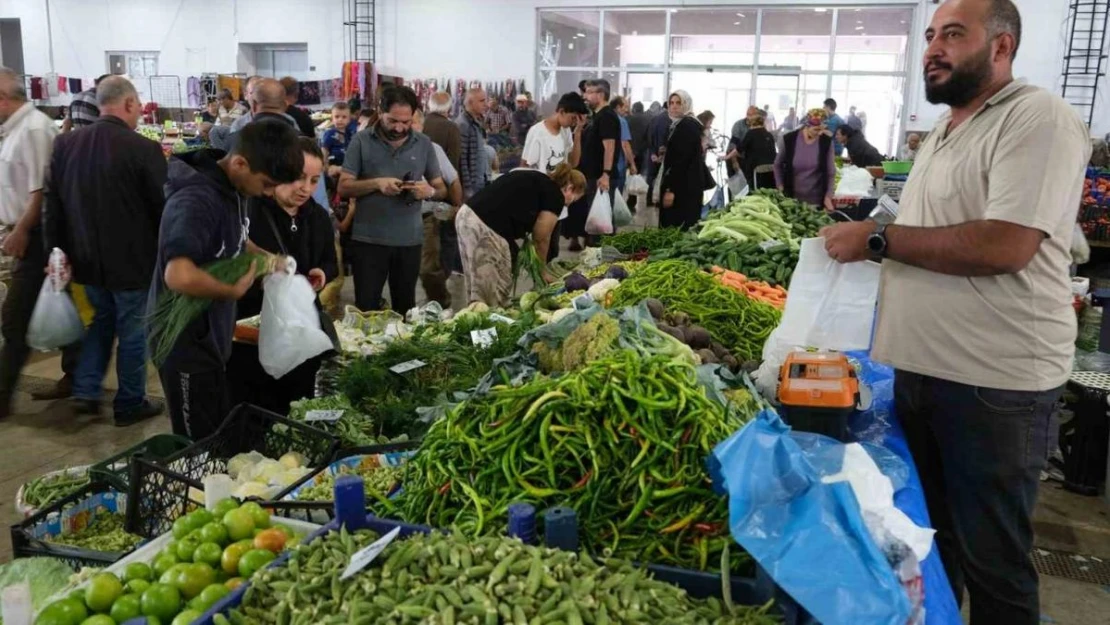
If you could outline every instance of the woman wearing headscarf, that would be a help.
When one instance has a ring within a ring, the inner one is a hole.
[[[704,131],[703,124],[691,114],[692,99],[686,91],[677,90],[668,97],[668,112],[673,121],[667,138],[662,166],[662,179],[660,187],[661,204],[659,221],[660,227],[679,227],[685,230],[695,225],[700,218],[704,191],[713,185],[706,166],[702,139]]]
[[[822,108],[815,108],[807,112],[801,129],[788,133],[783,138],[783,149],[778,155],[774,164],[775,179],[779,190],[788,196],[823,208],[827,211],[833,211],[832,197],[836,174],[831,135],[826,132],[827,112]]]
[[[765,118],[760,114],[748,119],[749,129],[739,147],[741,167],[745,178],[754,190],[774,187],[774,176],[772,172],[765,167],[774,164],[777,154],[776,141],[773,134],[765,128]]]

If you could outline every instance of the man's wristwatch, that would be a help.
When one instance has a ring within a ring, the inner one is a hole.
[[[876,225],[875,229],[869,236],[867,240],[867,246],[872,255],[883,258],[887,256],[888,243],[885,234],[885,230],[889,224],[882,223]]]

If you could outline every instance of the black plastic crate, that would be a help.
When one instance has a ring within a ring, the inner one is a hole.
[[[343,459],[355,456],[374,455],[417,450],[420,444],[418,440],[343,449],[339,450],[329,464],[306,475],[275,496],[273,500],[262,504],[275,515],[283,517],[310,521],[326,519],[330,521],[335,517],[333,501],[309,501],[283,500],[289,495],[327,469],[333,463]]]
[[[225,421],[214,434],[164,459],[161,463],[173,472],[200,484],[207,475],[226,472],[228,460],[237,454],[255,451],[276,460],[288,452],[298,452],[305,457],[307,467],[315,469],[328,465],[339,446],[338,438],[322,430],[249,404],[240,404],[232,410]]]
[[[126,527],[135,533],[147,537],[156,537],[171,530],[176,519],[204,505],[203,484],[158,464],[139,458],[134,458],[130,464],[130,480],[131,488],[128,496],[126,518]]]
[[[13,554],[13,558],[32,557],[47,557],[61,560],[76,570],[85,567],[103,568],[121,559],[130,552],[109,552],[95,551],[77,547],[47,542],[33,536],[32,531],[39,524],[48,521],[51,515],[60,515],[64,510],[82,502],[94,495],[109,492],[118,492],[109,483],[93,481],[86,485],[79,490],[42,509],[9,528]],[[130,524],[125,522],[125,528],[129,531],[148,539],[152,536],[136,530]],[[127,497],[129,507],[131,497]]]
[[[185,437],[171,434],[158,434],[126,450],[107,459],[90,466],[89,473],[91,481],[104,481],[122,492],[129,492],[130,460],[135,457],[156,461],[163,459],[185,449],[192,444],[191,440]]]

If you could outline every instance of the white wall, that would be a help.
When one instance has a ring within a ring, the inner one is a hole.
[[[343,40],[343,0],[49,0],[53,40],[53,72],[66,77],[94,78],[107,70],[105,51],[158,51],[159,74],[180,76],[183,91],[187,77],[207,72],[236,72],[239,43],[307,43],[311,79],[339,78],[345,55]],[[0,17],[20,17],[24,46],[25,72],[34,75],[42,75],[51,71],[44,0],[0,0]]]

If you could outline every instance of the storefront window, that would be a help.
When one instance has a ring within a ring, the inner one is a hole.
[[[684,9],[671,12],[671,65],[737,65],[748,66],[753,64],[754,58],[757,21],[757,9],[738,8],[734,10],[720,10]]]
[[[902,72],[905,67],[905,58],[912,19],[912,9],[860,9],[841,9],[838,19],[835,45],[834,70],[877,72]]]
[[[763,10],[762,32],[760,39],[759,63],[761,67],[781,66],[798,67],[807,71],[825,71],[829,70],[832,27],[832,12],[807,9]]]
[[[540,12],[539,57],[541,67],[550,62],[556,67],[597,66],[599,61],[599,31],[600,11],[594,10],[585,11],[544,11]]]
[[[603,66],[612,67],[661,66],[666,53],[665,31],[666,27],[666,12],[661,10],[649,11],[631,11],[606,9],[604,15]]]

